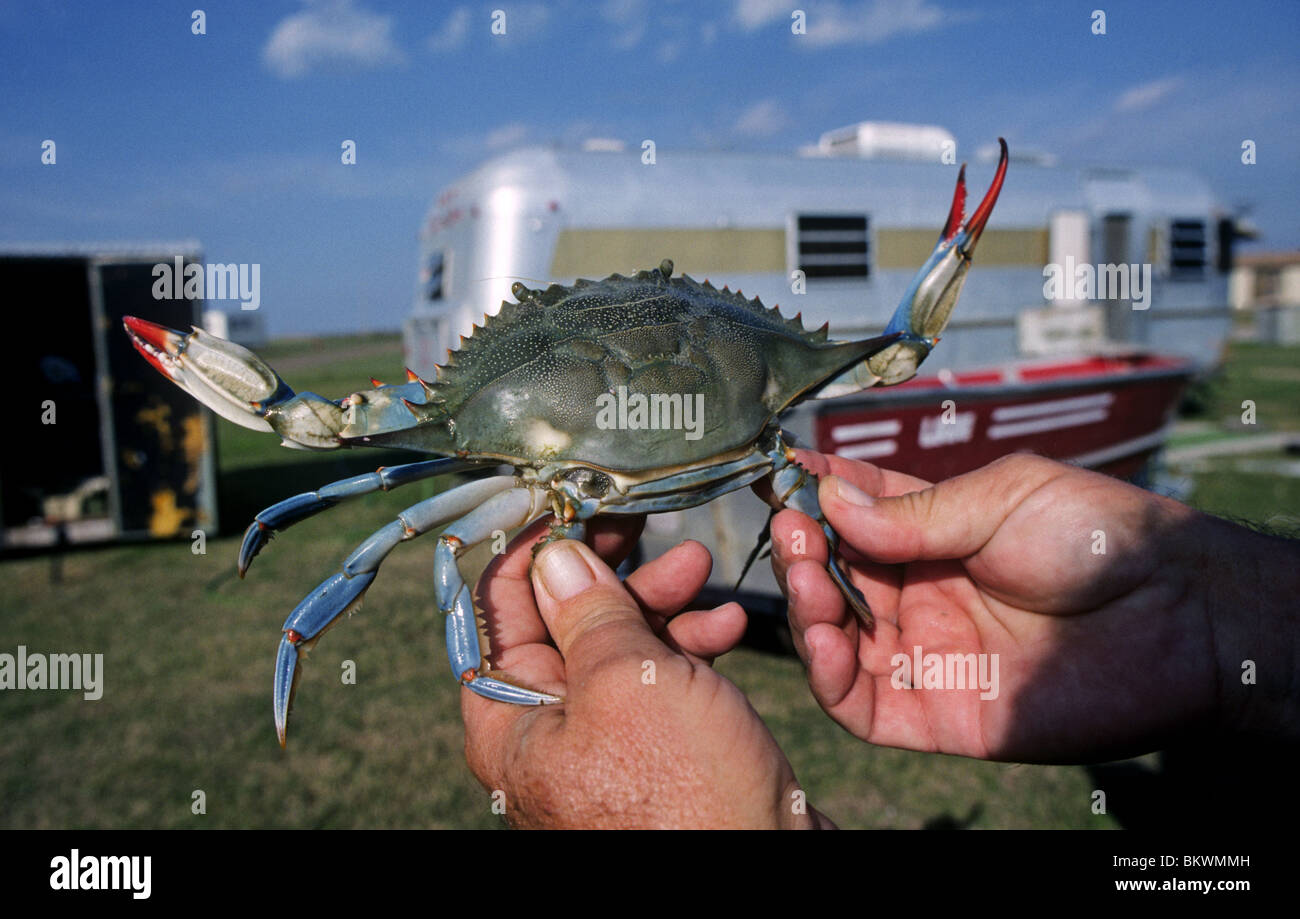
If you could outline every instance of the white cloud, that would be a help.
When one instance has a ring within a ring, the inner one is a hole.
[[[618,33],[613,42],[613,46],[622,50],[628,50],[638,45],[646,33],[648,25],[645,0],[606,0],[601,9],[600,14],[603,19],[617,29]]]
[[[755,103],[742,111],[733,126],[734,133],[741,136],[754,138],[771,136],[782,130],[789,124],[789,120],[783,108],[772,98]]]
[[[471,15],[469,8],[462,6],[453,11],[451,15],[439,30],[429,37],[428,46],[436,52],[452,52],[463,46],[469,34]]]
[[[784,0],[737,0],[734,11],[734,19],[745,31],[751,31],[759,28],[778,18],[788,18],[792,11],[789,3]]]
[[[1130,88],[1121,94],[1114,106],[1116,112],[1130,113],[1145,110],[1157,104],[1183,85],[1183,78],[1175,76],[1156,80]]]
[[[878,44],[899,35],[914,34],[948,26],[975,18],[978,14],[946,10],[925,0],[863,0],[859,2],[840,2],[830,1],[807,8],[806,34],[796,37],[804,47],[813,48],[841,44]],[[781,0],[737,0],[733,18],[745,31],[753,31],[778,19],[789,23],[792,9],[789,3]]]
[[[356,6],[351,0],[308,0],[306,9],[287,17],[276,26],[262,52],[265,65],[285,79],[298,78],[319,66],[335,66],[373,68],[402,63],[404,56],[392,38],[393,17],[380,15]]]

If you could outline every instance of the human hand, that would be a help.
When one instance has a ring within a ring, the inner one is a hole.
[[[1276,557],[1284,548],[1248,531],[1101,474],[1027,455],[1014,455],[936,485],[870,465],[801,450],[800,462],[823,478],[818,492],[823,513],[841,537],[848,576],[863,592],[878,621],[870,634],[861,627],[824,570],[827,548],[819,527],[798,511],[784,510],[773,519],[773,567],[788,596],[792,633],[816,699],[850,733],[875,744],[991,759],[1050,762],[1110,759],[1158,748],[1184,733],[1276,723],[1279,703],[1294,715],[1295,697],[1283,691],[1295,674],[1295,603],[1281,635],[1259,629],[1256,614],[1243,615],[1243,599],[1286,588],[1278,580],[1297,563]],[[980,689],[909,689],[931,669],[922,656],[921,674],[911,674],[918,646],[922,655],[986,654],[997,695],[982,699]],[[1243,659],[1274,662],[1272,686],[1243,687],[1240,676]]]
[[[506,818],[515,827],[778,827],[828,825],[813,809],[805,807],[789,762],[741,692],[711,668],[712,657],[736,645],[745,629],[745,613],[735,602],[707,611],[680,612],[702,588],[712,564],[706,548],[688,541],[634,571],[623,584],[600,557],[617,558],[629,551],[636,535],[598,523],[591,527],[596,550],[567,539],[542,548],[530,572],[532,546],[545,531],[544,523],[526,530],[485,572],[479,590],[490,637],[492,666],[531,686],[565,697],[564,704],[531,708],[491,702],[465,690],[461,693],[469,768],[489,790],[505,792]]]

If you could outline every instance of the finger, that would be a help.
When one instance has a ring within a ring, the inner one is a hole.
[[[829,552],[825,536],[820,526],[808,516],[794,509],[786,509],[776,514],[771,520],[770,531],[772,545],[771,560],[774,576],[780,589],[788,597],[787,579],[789,568],[798,561],[809,559],[816,561],[824,566],[828,560]]]
[[[816,561],[824,570],[828,557],[828,546],[821,528],[808,517],[794,510],[787,510],[778,514],[772,521],[773,552],[772,557],[773,570],[779,587],[789,600],[788,577],[789,568],[799,562],[807,560]],[[842,543],[841,552],[851,563],[845,570],[851,581],[863,594],[870,608],[876,616],[891,620],[896,619],[901,573],[898,569],[863,559],[860,553],[845,550]],[[846,607],[842,612],[849,617],[853,615]]]
[[[564,665],[537,610],[529,575],[533,546],[547,534],[551,521],[545,518],[525,529],[486,569],[477,587],[488,639],[487,652],[494,674],[533,688],[563,696],[565,692]],[[503,704],[482,697],[465,688],[461,691],[461,707],[466,730],[466,754],[471,770],[488,788],[501,788],[509,785],[504,776],[506,765],[516,759],[511,754],[524,727],[543,721],[562,718],[561,706],[535,708]]]
[[[732,601],[710,610],[697,610],[685,612],[668,621],[666,627],[666,643],[673,648],[711,664],[714,659],[734,649],[744,636],[748,622],[747,616],[740,604]]]
[[[674,547],[659,557],[639,567],[625,579],[624,585],[641,606],[647,620],[654,631],[660,634],[667,622],[695,598],[706,583],[712,567],[712,558],[707,548],[694,540],[689,540]]]
[[[827,625],[844,630],[853,629],[853,641],[857,640],[856,622],[841,593],[822,563],[807,559],[792,564],[787,576],[789,595],[787,615],[796,651],[807,668],[809,660],[805,639],[806,631],[816,625]]]
[[[552,521],[547,517],[526,529],[488,566],[479,585],[494,670],[523,685],[564,696],[568,693],[565,663],[553,645],[535,601],[531,573],[534,545],[548,534]],[[520,762],[517,753],[523,734],[528,734],[534,752],[549,734],[563,726],[564,706],[532,707],[500,704],[463,688],[461,695],[467,762],[478,779],[490,789],[514,785],[505,773],[512,763]],[[634,546],[644,519],[594,521],[589,536],[605,556],[617,564]]]
[[[587,545],[571,540],[559,540],[544,547],[535,558],[532,577],[538,609],[565,661],[571,703],[579,696],[585,683],[606,668],[630,669],[629,680],[639,681],[641,660],[663,657],[667,649],[651,630],[639,606],[611,569]]]
[[[795,462],[819,478],[830,475],[834,468],[856,486],[871,495],[879,495],[883,487],[883,470],[869,463],[849,460],[804,449],[795,450]],[[800,524],[793,523],[787,518],[781,531],[782,536],[787,532],[793,534],[796,541],[792,544],[778,537],[773,519],[773,566],[776,579],[784,592],[784,569],[792,558],[818,557],[825,561],[827,548],[818,540],[813,540],[813,554],[809,556],[799,550],[808,532],[815,530],[820,532],[821,524],[815,523],[809,518],[800,518]],[[769,502],[780,511],[786,508],[771,496]],[[851,551],[844,557],[857,561],[863,557]],[[780,553],[776,552],[778,543],[787,547]],[[771,495],[770,485],[766,491]]]
[[[870,495],[896,495],[919,490],[933,484],[925,480],[903,473],[881,467],[865,461],[851,459],[833,454],[824,454],[803,448],[795,450],[796,462],[820,478],[833,475],[846,479]]]
[[[826,623],[816,623],[806,631],[804,638],[807,649],[807,672],[810,688],[822,708],[829,710],[839,705],[848,695],[859,673],[856,643],[841,629]]]
[[[548,533],[551,521],[549,517],[535,523],[524,530],[488,565],[479,581],[477,594],[483,614],[493,659],[512,647],[534,643],[549,643],[549,635],[537,609],[529,573],[535,544]]]
[[[843,478],[832,476],[821,481],[818,495],[824,514],[847,544],[875,561],[889,563],[970,557],[986,544],[1009,514],[1032,492],[1070,468],[1030,457],[1013,456],[921,490],[890,497],[872,497]]]
[[[507,776],[512,767],[524,759],[519,754],[526,735],[528,739],[530,752],[537,756],[545,756],[538,748],[548,734],[563,727],[565,713],[562,705],[530,706],[506,704],[482,697],[463,687],[461,697],[462,716],[465,726],[465,754],[470,769],[483,785],[490,789],[516,787],[517,780]],[[525,656],[548,652],[562,672],[563,663],[553,646],[530,645],[512,652]],[[513,661],[523,669],[528,669],[529,660]]]
[[[874,742],[877,679],[860,666],[856,648],[843,631],[822,623],[810,629],[806,635],[810,656],[808,675],[810,689],[821,707],[835,720],[856,736]]]
[[[918,490],[932,484],[924,480],[884,468],[868,462],[846,458],[833,454],[821,454],[813,451],[800,449],[795,451],[797,463],[820,478],[835,475],[846,479],[870,495],[892,495]]]
[[[520,644],[550,641],[545,625],[536,610],[530,573],[534,546],[548,535],[554,520],[548,515],[525,529],[512,541],[504,552],[489,564],[480,580],[478,596],[485,615],[490,641],[494,654]],[[596,518],[590,522],[588,541],[607,563],[616,568],[635,546],[644,523],[644,515]],[[681,601],[683,606],[692,598]]]
[[[833,455],[828,458],[829,469],[828,474],[847,479],[861,489],[874,496],[884,495],[891,496],[919,490],[931,486],[931,482],[897,471],[888,469],[866,462]]]
[[[639,539],[645,523],[645,515],[605,515],[594,517],[587,521],[588,535],[586,541],[609,566],[616,569],[631,554]]]

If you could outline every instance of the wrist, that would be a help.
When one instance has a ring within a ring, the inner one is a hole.
[[[1214,548],[1198,572],[1216,662],[1217,724],[1226,733],[1300,743],[1300,542],[1259,533],[1218,518],[1206,517],[1207,543]]]

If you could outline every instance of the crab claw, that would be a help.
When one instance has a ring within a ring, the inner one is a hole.
[[[187,334],[132,316],[124,316],[124,325],[133,345],[156,368],[176,384],[224,418],[251,429],[261,431],[273,430],[265,418],[264,406],[281,402],[293,397],[293,392],[272,369],[253,354],[240,346],[212,335],[196,327]]]
[[[159,371],[199,401],[224,418],[251,430],[280,433],[286,445],[311,449],[330,449],[340,446],[339,433],[343,426],[343,410],[336,404],[312,393],[295,394],[273,369],[251,351],[196,327],[187,334],[132,316],[124,316],[124,326],[135,348]]]
[[[1000,138],[1001,156],[992,184],[978,207],[968,220],[964,220],[966,193],[964,164],[959,174],[950,213],[935,248],[916,276],[886,329],[884,334],[903,333],[900,340],[869,358],[866,365],[879,384],[892,385],[910,379],[937,341],[939,334],[946,325],[958,298],[977,243],[986,226],[1003,184],[1008,162],[1008,149],[1004,139]]]

